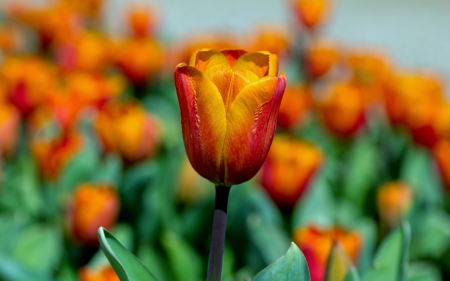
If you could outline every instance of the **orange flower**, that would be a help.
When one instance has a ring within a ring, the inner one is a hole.
[[[311,281],[322,281],[325,274],[327,259],[331,250],[333,242],[336,241],[340,243],[347,254],[355,263],[362,244],[362,238],[358,233],[345,230],[340,228],[322,229],[315,226],[299,227],[294,233],[294,241],[302,251],[304,253],[310,269]]]
[[[56,69],[51,65],[37,57],[27,56],[22,57],[18,56],[7,56],[0,67],[0,76],[3,80],[5,84],[7,94],[10,101],[19,109],[21,113],[27,115],[33,111],[38,105],[42,104],[45,99],[49,89],[56,83]]]
[[[413,199],[413,193],[411,188],[406,183],[400,182],[391,182],[383,185],[378,189],[377,194],[377,205],[381,220],[385,223],[390,227],[394,226],[404,218],[409,210]]]
[[[75,238],[83,243],[94,244],[98,242],[97,232],[99,227],[112,228],[114,225],[118,216],[120,204],[117,192],[113,187],[105,184],[92,184],[86,183],[77,187],[75,192],[69,213],[69,218],[70,228]]]
[[[117,275],[114,270],[111,266],[106,266],[102,268],[97,270],[94,270],[87,268],[89,267],[84,267],[80,270],[79,275],[80,281],[120,281]]]
[[[327,0],[297,0],[293,2],[294,10],[298,19],[303,26],[308,29],[312,29],[323,23],[327,14],[329,8],[329,4]]]
[[[280,107],[278,115],[278,124],[281,128],[286,129],[292,129],[303,122],[310,110],[312,105],[312,94],[309,87],[301,85],[297,85],[295,86],[287,87],[284,94]]]
[[[204,49],[196,52],[192,55],[189,65],[183,63],[178,65],[175,70],[175,83],[180,106],[183,137],[187,155],[194,169],[202,176],[214,183],[229,186],[247,181],[253,177],[259,170],[269,150],[276,127],[278,111],[285,87],[285,78],[283,74],[278,76],[278,61],[277,56],[266,52],[247,53],[241,50],[225,50],[221,52],[213,50]]]
[[[337,47],[330,43],[326,42],[317,42],[305,52],[306,69],[310,77],[316,79],[321,77],[327,73],[336,63],[339,57]]]
[[[20,116],[18,110],[13,106],[9,104],[3,103],[0,99],[0,160],[3,155],[11,155],[13,152],[17,144],[17,139],[19,131],[20,121]]]
[[[446,139],[442,139],[433,149],[433,154],[438,166],[444,186],[450,191],[450,156],[449,158],[450,152],[450,140]]]
[[[151,11],[151,10],[144,7],[134,7],[129,11],[128,16],[128,23],[134,37],[143,38],[141,37],[146,37],[155,30],[157,22],[156,14]]]
[[[126,161],[133,162],[139,161],[148,157],[154,154],[158,147],[160,139],[160,128],[155,118],[146,112],[139,104],[132,102],[124,103],[112,101],[106,104],[99,113],[95,121],[95,128],[104,146],[105,150],[117,153],[123,157]]]
[[[9,53],[16,51],[20,48],[23,43],[23,39],[20,32],[16,26],[12,25],[0,25],[0,50],[4,53],[2,54]]]
[[[290,45],[289,36],[286,30],[281,28],[269,27],[271,28],[266,27],[266,28],[262,27],[259,31],[256,36],[251,43],[249,49],[251,51],[267,51],[278,56],[287,55],[288,50]]]
[[[48,180],[54,180],[58,178],[61,172],[79,149],[80,149],[83,143],[82,137],[76,133],[72,132],[65,136],[54,139],[41,139],[37,137],[31,140],[31,150],[44,178]]]
[[[322,152],[312,144],[284,135],[279,135],[274,138],[272,145],[260,173],[260,180],[261,184],[271,197],[280,207],[289,208],[293,207],[297,201],[305,191],[311,178],[319,167],[323,160]]]
[[[329,90],[329,95],[326,99],[319,102],[318,104],[319,112],[326,127],[331,131],[339,136],[348,137],[352,136],[365,124],[365,105],[363,97],[359,89],[350,83],[339,83],[332,86]]]
[[[133,38],[117,44],[115,51],[114,50],[117,65],[122,71],[127,78],[131,80],[135,84],[144,84],[161,69],[163,62],[163,50],[160,44],[155,40],[148,38]]]

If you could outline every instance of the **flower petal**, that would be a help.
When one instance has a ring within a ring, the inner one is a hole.
[[[189,66],[192,66],[198,69],[199,71],[204,72],[210,67],[218,64],[222,64],[229,65],[229,62],[226,56],[220,52],[215,50],[209,49],[200,49],[202,50],[198,50],[192,54],[189,64]]]
[[[242,69],[243,70],[249,70],[256,74],[260,78],[267,76],[277,76],[278,72],[278,59],[277,55],[266,52],[250,52],[252,53],[247,53],[238,58],[238,59],[233,66],[233,69],[236,70]]]
[[[238,58],[247,53],[245,50],[237,49],[233,49],[235,50],[222,50],[221,53],[223,53],[226,57],[229,62],[229,63],[232,68],[234,64]]]
[[[215,183],[220,183],[219,176],[223,175],[222,158],[223,145],[226,131],[226,114],[221,95],[214,84],[195,68],[184,64],[179,64],[175,70],[175,81],[180,107],[183,138],[187,154],[190,161],[195,170],[202,176]]]
[[[248,180],[254,176],[260,168],[269,150],[272,141],[276,126],[278,111],[284,91],[286,83],[284,75],[277,77],[267,77],[249,85],[242,90],[231,105],[227,115],[227,129],[224,147],[225,179],[225,184],[237,184]]]

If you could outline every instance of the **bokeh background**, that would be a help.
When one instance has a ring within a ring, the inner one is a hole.
[[[96,229],[106,227],[161,280],[201,280],[205,277],[214,202],[214,187],[194,171],[185,156],[173,70],[179,62],[188,62],[191,54],[198,48],[266,50],[279,55],[280,70],[286,74],[288,83],[278,117],[277,133],[266,161],[253,181],[233,187],[230,196],[224,271],[224,281],[240,280],[252,276],[284,254],[293,240],[306,256],[313,281],[323,280],[328,256],[334,240],[339,242],[364,281],[370,275],[375,254],[388,234],[406,220],[411,226],[411,244],[402,248],[408,256],[406,280],[448,280],[450,275],[450,104],[448,99],[450,75],[450,37],[445,33],[450,26],[450,2],[445,0],[413,1],[302,0],[296,1],[139,1],[93,0],[15,1],[1,0],[0,9],[0,280],[117,281],[117,277],[99,248]]]

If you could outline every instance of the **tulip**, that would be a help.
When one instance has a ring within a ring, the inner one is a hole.
[[[193,54],[189,66],[183,63],[178,65],[175,70],[175,82],[181,111],[183,138],[188,157],[195,170],[202,176],[217,185],[229,186],[247,181],[253,177],[259,170],[269,150],[275,130],[278,111],[285,87],[285,75],[277,76],[278,70],[277,56],[266,52],[247,53],[240,50],[227,50],[220,52],[213,50],[203,49]]]
[[[117,220],[120,205],[118,193],[114,187],[104,184],[93,184],[85,183],[77,187],[69,211],[69,225],[72,235],[79,241],[88,244],[94,244],[98,242],[97,231],[99,227],[112,228]]]
[[[312,144],[301,141],[286,135],[281,135],[275,137],[265,162],[260,173],[260,180],[261,184],[278,206],[285,208],[292,208],[297,201],[305,191],[311,178],[319,167],[323,160],[322,151]]]
[[[450,156],[449,158],[450,152],[450,140],[448,139],[442,139],[433,149],[433,154],[438,167],[439,171],[441,175],[442,181],[447,190],[450,191]]]
[[[320,78],[330,71],[337,62],[339,57],[337,47],[330,43],[326,42],[318,42],[305,51],[305,56],[306,70],[309,76],[314,79]]]
[[[318,26],[324,21],[329,8],[329,1],[325,0],[296,0],[293,4],[294,11],[298,19],[303,26],[308,29],[312,29]]]
[[[145,37],[155,30],[157,22],[157,18],[155,13],[154,13],[149,9],[142,7],[134,7],[129,11],[128,16],[128,23],[134,37],[140,38]]]
[[[408,184],[401,182],[391,182],[382,185],[377,192],[377,203],[378,211],[380,215],[381,221],[391,228],[400,222],[407,214],[411,206],[413,198],[413,193],[411,188]]]
[[[339,242],[342,246],[346,253],[353,262],[356,262],[361,247],[362,239],[359,233],[349,231],[339,228],[323,229],[315,226],[299,227],[294,233],[294,241],[303,252],[307,261],[309,269],[310,269],[311,281],[322,281],[325,275],[327,260],[331,250],[334,241]]]
[[[282,28],[268,27],[261,27],[257,35],[252,41],[249,48],[252,51],[259,51],[264,50],[281,57],[282,56],[287,54],[289,49],[290,43],[289,35],[287,31]]]
[[[285,91],[280,107],[278,115],[278,126],[284,129],[293,129],[304,122],[312,106],[312,94],[309,87],[301,85],[297,85],[295,86],[288,86]]]
[[[79,272],[79,275],[80,281],[120,281],[117,275],[114,270],[111,266],[105,266],[105,267],[98,269],[91,269],[87,267],[83,267]]]
[[[159,145],[161,132],[159,125],[155,117],[146,112],[139,104],[131,102],[125,103],[112,101],[103,107],[96,118],[94,126],[106,151],[118,153],[128,162],[136,162],[151,156],[156,152]]]
[[[20,116],[18,110],[13,106],[9,104],[3,103],[0,99],[0,160],[3,156],[12,154],[17,144],[17,140],[19,131],[20,121]]]
[[[325,126],[332,132],[339,136],[346,137],[350,137],[356,134],[365,122],[365,103],[361,92],[357,87],[350,83],[340,83],[332,86],[329,90],[329,96],[319,102],[318,106],[320,115]]]
[[[31,151],[37,163],[43,177],[47,180],[56,180],[69,162],[81,148],[83,144],[83,140],[81,136],[74,132],[69,132],[64,136],[53,139],[44,139],[36,137],[31,140]]]

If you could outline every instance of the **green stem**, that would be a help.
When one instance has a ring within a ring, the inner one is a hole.
[[[216,185],[216,191],[215,206],[213,222],[211,244],[208,265],[207,277],[206,281],[221,281],[224,249],[226,231],[227,209],[229,193],[231,186]]]

